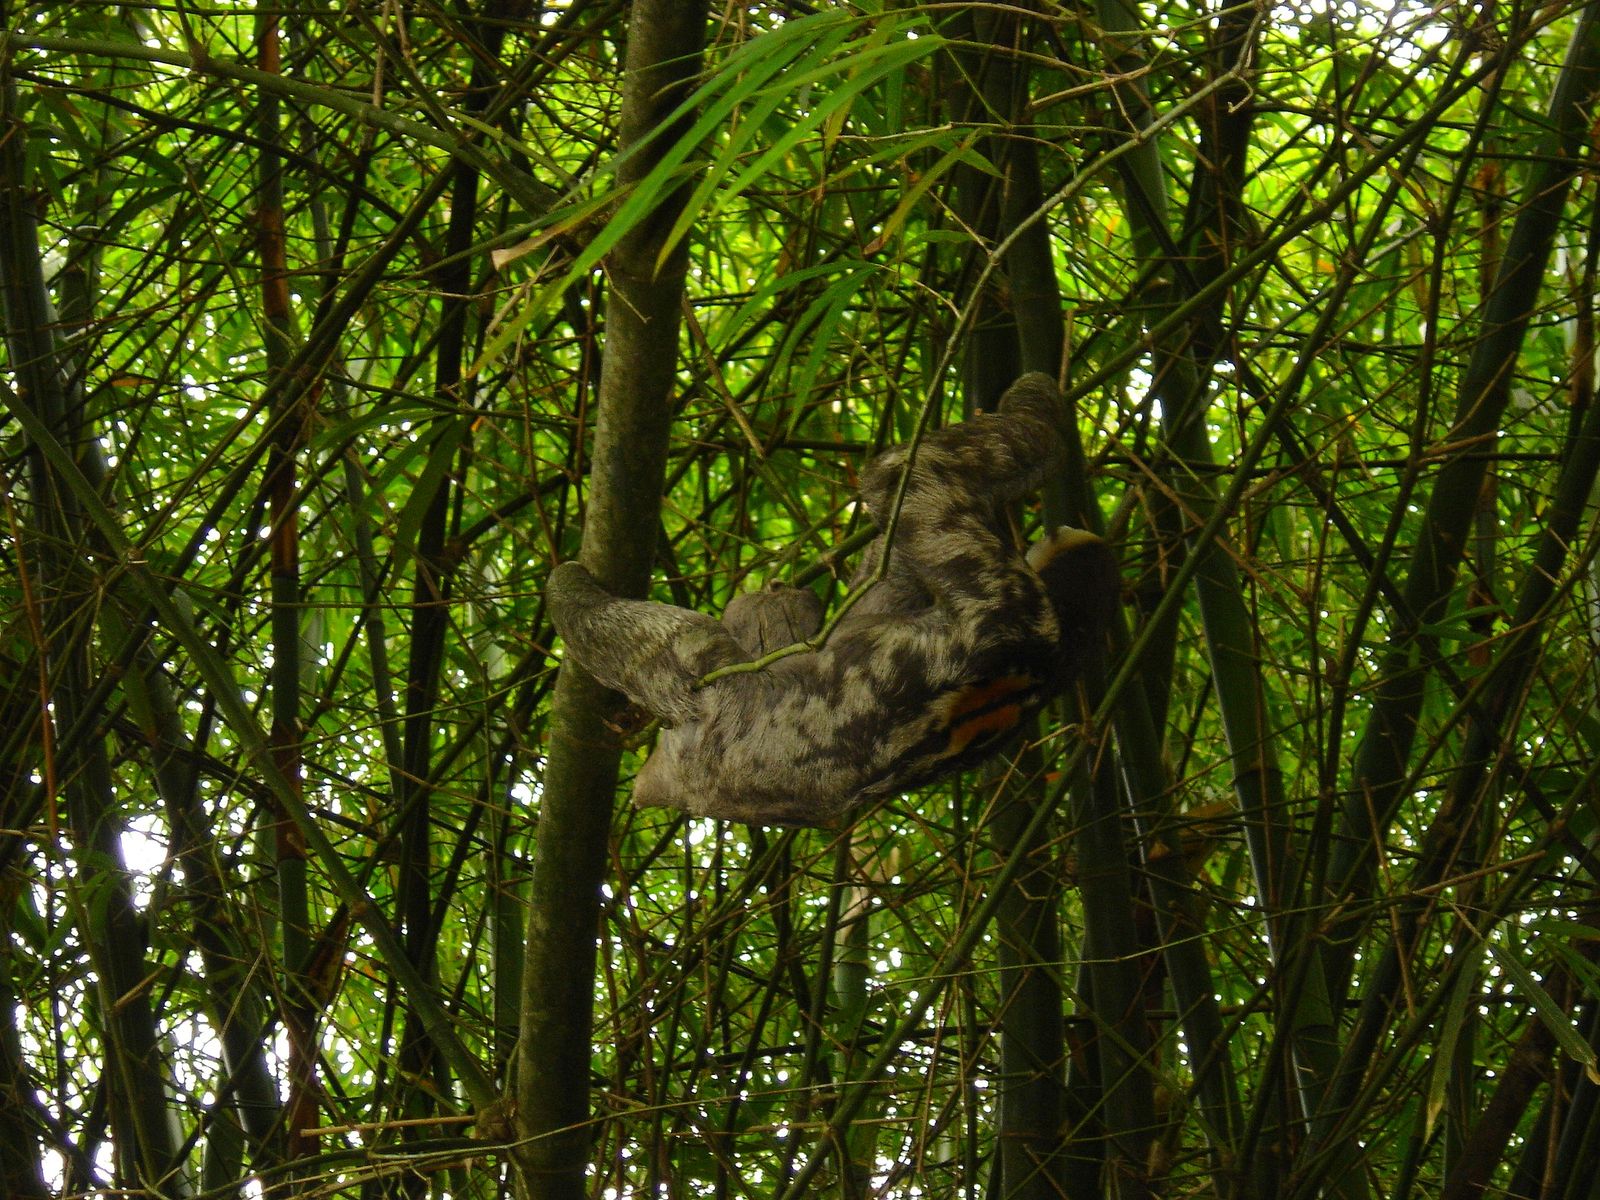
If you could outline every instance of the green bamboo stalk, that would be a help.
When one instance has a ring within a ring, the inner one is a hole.
[[[251,980],[255,957],[235,932],[244,926],[227,901],[229,886],[214,855],[214,827],[197,796],[197,775],[182,766],[186,755],[197,751],[184,729],[168,681],[151,655],[147,632],[134,629],[124,617],[125,596],[100,607],[101,642],[110,648],[107,676],[122,679],[121,692],[150,752],[149,770],[166,811],[174,855],[186,884],[194,921],[191,934],[201,957],[211,1020],[221,1043],[226,1076],[220,1089],[220,1109],[207,1124],[202,1185],[210,1190],[237,1181],[247,1140],[257,1168],[270,1168],[282,1160],[281,1140],[275,1137],[282,1110],[259,1038],[266,1011],[259,979]],[[69,378],[82,380],[90,369],[83,335],[95,314],[100,248],[92,238],[77,238],[56,281],[65,335],[60,357],[70,364]],[[98,171],[85,183],[76,202],[79,229],[96,228],[111,198]],[[87,411],[78,440],[80,464],[98,489],[106,488],[107,468]],[[102,582],[108,593],[121,591],[114,579]]]
[[[228,1075],[223,1085],[241,1127],[248,1137],[254,1167],[268,1169],[280,1162],[283,1149],[279,1136],[282,1107],[259,1038],[267,1010],[259,989],[256,956],[236,933],[247,925],[227,902],[229,886],[215,857],[215,828],[196,795],[194,774],[182,766],[186,753],[193,750],[166,682],[144,649],[136,655],[124,679],[123,691],[151,755],[150,770],[167,812],[175,856],[185,881],[195,920],[190,932],[204,967],[210,1015],[219,1038]],[[102,625],[113,645],[136,636],[115,606],[106,606]],[[220,1186],[239,1177],[224,1166],[234,1157],[207,1151],[207,1186]]]
[[[429,1035],[456,1074],[473,1105],[482,1110],[498,1107],[500,1098],[490,1077],[456,1034],[450,1014],[411,965],[392,926],[384,918],[380,907],[351,873],[316,818],[276,768],[267,741],[228,666],[205,635],[195,625],[187,605],[176,601],[165,582],[156,576],[69,453],[40,418],[7,389],[0,389],[0,401],[83,509],[108,558],[116,563],[161,626],[190,657],[239,746],[243,757],[296,824],[333,889],[372,938],[374,949],[427,1023]]]
[[[280,403],[271,410],[267,435],[269,441],[262,485],[269,502],[269,582],[272,665],[266,688],[270,711],[269,739],[279,772],[298,794],[303,779],[301,738],[302,610],[296,473],[309,420],[312,395],[305,386],[279,391]],[[310,957],[312,919],[308,894],[306,846],[293,821],[280,808],[272,824],[272,850],[278,894],[277,929],[288,997],[281,1010],[289,1045],[285,1115],[286,1151],[291,1160],[312,1151],[306,1132],[317,1120],[315,1013],[303,975]],[[297,340],[290,298],[284,223],[283,158],[276,91],[265,89],[259,94],[255,117],[259,151],[257,179],[262,333],[269,376],[283,375],[291,365]],[[263,12],[256,17],[255,39],[260,69],[267,75],[279,75],[279,16]]]
[[[835,884],[844,891],[832,972],[834,1042],[837,1048],[834,1058],[833,1078],[841,1079],[853,1077],[855,1064],[864,1056],[860,1044],[869,1006],[869,955],[873,929],[872,895],[868,888],[848,881],[854,873],[848,870],[851,854],[848,841],[843,844],[845,879]],[[844,1130],[842,1139],[836,1147],[840,1162],[840,1191],[845,1200],[860,1200],[870,1194],[870,1183],[875,1167],[877,1126],[870,1113]]]
[[[1047,223],[1028,220],[1044,203],[1034,132],[1025,120],[1031,80],[1018,52],[1031,34],[1018,13],[961,13],[968,37],[951,47],[966,86],[958,123],[999,127],[979,144],[998,177],[964,164],[956,168],[956,198],[964,222],[980,239],[966,248],[969,272],[1004,235],[1018,231],[996,277],[981,274],[965,357],[966,397],[971,409],[991,409],[1014,379],[1027,368],[1058,376],[1065,333]],[[1056,843],[1026,844],[1017,840],[1047,799],[1042,754],[1028,751],[1015,780],[999,767],[984,776],[1000,793],[991,824],[996,852],[1004,859],[1026,860],[995,916],[995,931],[1000,990],[1000,1070],[994,1187],[1015,1200],[1043,1200],[1063,1194],[1066,1142],[1081,1142],[1084,1130],[1065,1128],[1066,1051],[1063,1012],[1061,906],[1063,871]],[[1045,525],[1069,523],[1065,481],[1059,472],[1045,482]],[[1136,991],[1134,958],[1108,956],[1090,969],[1119,976],[1106,990]],[[1120,1146],[1151,1125],[1147,1111],[1131,1118],[1133,1127],[1115,1134]],[[1128,1081],[1117,1094],[1143,1086],[1119,1058],[1114,1077]],[[1080,1162],[1099,1155],[1095,1150],[1073,1149]]]
[[[517,1163],[528,1200],[576,1200],[585,1195],[595,940],[621,746],[605,722],[617,699],[569,663],[559,676],[550,717],[550,743],[534,850],[522,999],[522,1042],[516,1082]],[[683,243],[657,268],[666,237],[687,198],[683,187],[663,194],[650,219],[627,233],[608,258],[607,334],[582,558],[601,583],[617,595],[644,595],[655,558],[687,252]],[[658,129],[691,89],[705,41],[708,7],[703,1],[638,0],[630,12],[619,140],[624,185],[644,179],[657,156],[687,129],[693,113],[683,115],[676,130]],[[627,152],[660,132],[666,132],[633,155]]]
[[[1553,599],[1600,473],[1600,405],[1591,404],[1568,443],[1530,572],[1525,573],[1509,628],[1488,671],[1461,704],[1473,714],[1464,748],[1445,790],[1444,800],[1423,834],[1416,862],[1407,882],[1414,897],[1401,905],[1388,925],[1391,930],[1364,989],[1366,997],[1326,1104],[1322,1124],[1331,1130],[1348,1109],[1383,1032],[1403,1008],[1400,981],[1402,963],[1412,957],[1422,917],[1432,909],[1432,889],[1454,865],[1463,839],[1495,809],[1488,794],[1501,758],[1502,726],[1524,695],[1538,662]]]
[[[1279,966],[1292,966],[1283,1008],[1301,1068],[1302,1112],[1312,1111],[1336,1059],[1332,1012],[1314,963],[1299,953],[1299,940],[1284,920],[1291,903],[1288,891],[1297,874],[1284,817],[1289,810],[1280,767],[1273,753],[1272,708],[1260,670],[1253,625],[1231,557],[1219,543],[1193,540],[1196,588],[1213,674],[1213,684],[1233,763],[1233,782],[1243,815],[1252,862]],[[1173,477],[1181,507],[1203,519],[1219,511],[1211,448],[1204,429],[1205,388],[1199,364],[1185,347],[1158,344],[1154,389],[1162,402],[1167,441],[1174,454],[1192,468]],[[1124,159],[1123,179],[1135,244],[1153,272],[1169,257],[1171,243],[1164,177],[1157,142],[1145,138]],[[1122,0],[1103,0],[1100,9],[1108,62],[1122,82],[1116,93],[1135,133],[1150,124],[1150,101],[1143,85],[1144,61],[1138,42],[1139,18]],[[1180,900],[1183,881],[1169,876],[1181,859],[1173,845],[1148,865],[1170,901]],[[1276,1186],[1269,1155],[1254,1158],[1254,1190],[1268,1196]],[[1338,1193],[1354,1197],[1365,1194],[1359,1174],[1346,1174]],[[1174,284],[1157,309],[1183,297],[1183,289]],[[1212,1032],[1214,1053],[1221,1053],[1220,1024]],[[1177,924],[1168,939],[1189,940]],[[1158,897],[1158,912],[1169,905]]]
[[[1153,1194],[1149,1174],[1150,1150],[1157,1128],[1150,1060],[1152,1040],[1136,956],[1128,951],[1145,943],[1132,916],[1137,887],[1133,876],[1120,789],[1112,771],[1098,770],[1087,788],[1080,780],[1074,788],[1073,820],[1078,860],[1077,882],[1084,913],[1085,934],[1081,954],[1088,965],[1094,1034],[1105,1141],[1101,1188],[1115,1180],[1119,1196],[1139,1197]]]
[[[456,555],[446,551],[452,513],[459,515],[459,492],[469,484],[455,467],[470,457],[474,383],[465,373],[474,289],[471,273],[479,210],[480,170],[459,157],[452,172],[444,259],[436,275],[443,306],[434,347],[433,395],[440,412],[451,414],[441,425],[419,493],[409,502],[421,513],[410,555],[416,565],[412,588],[409,654],[405,680],[401,770],[398,777],[400,806],[396,912],[409,957],[425,980],[437,976],[436,882],[433,869],[433,791],[430,780],[451,615]],[[436,1089],[445,1081],[434,1078],[437,1065],[422,1016],[408,1009],[401,1036],[396,1084],[404,1117],[414,1120],[434,1112]],[[467,25],[462,33],[472,39],[469,112],[474,119],[490,106],[505,24],[514,16],[511,6],[498,0],[485,6],[482,19]],[[402,1136],[412,1142],[421,1132],[412,1126]]]
[[[0,925],[0,1004],[0,1192],[17,1200],[47,1200],[55,1194],[46,1185],[40,1148],[40,1126],[33,1097],[38,1084],[26,1067],[17,1021],[23,1010],[15,1003],[11,982],[14,972],[10,950],[10,929]]]
[[[1177,987],[1191,1049],[1206,1066],[1199,1073],[1199,1086],[1210,1114],[1213,1136],[1223,1141],[1219,1158],[1231,1161],[1231,1132],[1239,1128],[1238,1104],[1226,1055],[1221,1052],[1222,1027],[1202,943],[1188,934],[1193,921],[1177,920],[1191,902],[1181,893],[1164,889],[1161,869],[1150,873],[1158,888],[1157,908],[1165,920],[1175,921],[1164,946]],[[1044,216],[1083,188],[1094,175],[1138,149],[1143,142],[1131,138],[1101,156],[1031,211],[1018,217],[977,276],[972,297],[957,320],[957,330],[967,328],[978,313],[988,276],[1010,261],[1013,251],[1035,236]],[[1048,521],[1072,520],[1098,531],[1103,525],[1087,486],[1083,452],[1073,425],[1068,432],[1068,461],[1061,479],[1046,489],[1046,512]],[[1113,888],[1107,888],[1093,904],[1084,903],[1091,942],[1096,936],[1093,926],[1103,920],[1108,925],[1099,936],[1102,942],[1127,948],[1130,925],[1110,910],[1118,904]],[[1072,395],[1082,395],[1120,372],[1143,349],[1137,342],[1074,387]],[[1114,784],[1109,791],[1097,784],[1090,795],[1106,798],[1113,808],[1100,812],[1092,801],[1079,801],[1078,821],[1118,821]],[[1203,293],[1178,307],[1149,336],[1159,345],[1163,332],[1180,329],[1202,305]],[[1141,639],[1141,652],[1125,661],[1111,693],[1117,696],[1149,647],[1149,638]],[[1097,961],[1089,974],[1132,970],[1131,961]],[[1137,990],[1132,981],[1120,980],[1102,985],[1101,990],[1113,997]],[[1164,606],[1158,606],[1152,620],[1172,622],[1176,615],[1170,594]],[[1145,131],[1148,137],[1179,114],[1176,108]],[[1102,684],[1091,674],[1087,687],[1098,705]],[[1138,749],[1151,764],[1160,760],[1152,746]],[[1132,890],[1124,889],[1120,907],[1132,911]],[[1169,794],[1164,786],[1151,792],[1151,799]],[[1136,1118],[1143,1129],[1152,1126],[1151,1120]],[[1119,1068],[1116,1079],[1125,1078],[1127,1070]],[[1109,854],[1109,840],[1099,848]]]
[[[0,294],[10,367],[20,380],[21,396],[6,398],[13,413],[25,414],[31,436],[28,523],[36,535],[18,549],[24,557],[36,557],[40,590],[37,627],[45,640],[34,648],[49,666],[41,701],[55,710],[40,717],[64,729],[82,725],[90,731],[67,757],[45,768],[65,792],[79,877],[70,885],[85,950],[92,966],[106,1060],[118,1101],[114,1109],[121,1178],[165,1196],[186,1196],[192,1183],[181,1169],[167,1091],[166,1067],[146,979],[145,942],[120,849],[120,825],[104,731],[110,716],[85,707],[92,677],[93,629],[76,597],[91,590],[73,548],[95,542],[76,494],[65,483],[40,438],[58,446],[57,436],[77,446],[84,435],[81,397],[71,385],[56,337],[57,321],[47,292],[25,153],[28,134],[7,57],[0,64]]]
[[[1351,976],[1364,905],[1376,867],[1375,847],[1405,800],[1404,785],[1426,681],[1432,671],[1432,655],[1418,653],[1426,626],[1439,619],[1451,593],[1486,464],[1476,456],[1460,452],[1442,466],[1426,506],[1404,592],[1405,609],[1377,675],[1379,684],[1353,764],[1330,860],[1325,899],[1334,906],[1346,906],[1347,915],[1336,922],[1322,948],[1323,966],[1332,996],[1342,995]],[[1600,9],[1584,5],[1551,99],[1546,130],[1523,192],[1523,199],[1493,288],[1486,299],[1479,338],[1460,382],[1450,440],[1468,450],[1496,429],[1511,391],[1512,374],[1530,318],[1536,309],[1559,222],[1589,132],[1592,103],[1600,88]]]

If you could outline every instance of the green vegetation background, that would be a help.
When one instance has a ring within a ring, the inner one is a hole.
[[[0,1195],[127,1195],[1254,1197],[1582,1196],[1600,1175],[1600,973],[1596,966],[1600,411],[1594,393],[1600,32],[1592,5],[837,4],[536,3],[208,6],[9,5],[0,50],[0,473]],[[772,577],[841,597],[862,532],[853,481],[874,449],[981,407],[1024,369],[1055,374],[1069,399],[1075,461],[1018,520],[1103,529],[1124,561],[1123,616],[1104,672],[1041,719],[1028,746],[989,771],[869,809],[836,830],[753,829],[631,809],[617,701],[561,666],[539,593],[551,564],[580,553],[615,587],[710,611]]]

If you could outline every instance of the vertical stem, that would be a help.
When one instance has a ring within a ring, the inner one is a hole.
[[[1376,870],[1375,848],[1405,799],[1403,787],[1432,656],[1416,654],[1423,629],[1437,619],[1452,590],[1477,502],[1486,459],[1476,452],[1497,427],[1511,393],[1512,372],[1536,306],[1570,185],[1582,164],[1594,97],[1600,89],[1600,11],[1590,4],[1582,8],[1568,53],[1550,100],[1547,135],[1528,175],[1522,202],[1484,308],[1481,331],[1459,385],[1456,413],[1447,439],[1464,449],[1441,467],[1426,506],[1404,593],[1404,611],[1379,672],[1377,693],[1355,757],[1331,857],[1328,901],[1361,910]],[[1353,969],[1360,918],[1353,915],[1337,923],[1321,952],[1333,996],[1342,995]]]
[[[1026,119],[1032,77],[1020,56],[1030,29],[1017,12],[974,12],[967,19],[973,47],[956,56],[968,85],[961,120],[999,129],[981,142],[985,157],[1000,169],[998,177],[969,166],[959,167],[957,197],[966,223],[984,239],[968,248],[975,261],[992,253],[990,247],[1018,231],[1000,269],[984,277],[966,353],[966,394],[971,409],[992,409],[1007,386],[1026,368],[1058,376],[1064,331],[1047,221],[1031,220],[1044,202],[1033,132]],[[1043,1200],[1063,1193],[1064,1142],[1082,1139],[1084,1130],[1064,1128],[1066,1055],[1063,1020],[1060,849],[1053,840],[1030,844],[1019,840],[1039,808],[1049,803],[1041,753],[1029,752],[1016,780],[1004,781],[999,770],[985,774],[1003,792],[991,823],[997,853],[1024,860],[996,914],[995,937],[1000,979],[1000,1067],[997,1155],[999,1187],[1014,1200]],[[1046,480],[1045,523],[1051,526],[1069,521],[1065,482],[1059,473]],[[1129,961],[1110,968],[1133,975]]]
[[[283,379],[271,411],[264,485],[269,507],[271,627],[273,659],[269,683],[270,743],[276,768],[298,796],[302,785],[300,709],[302,656],[298,514],[295,507],[296,463],[305,436],[307,395],[297,379]],[[305,841],[284,810],[274,808],[273,843],[279,898],[279,932],[287,990],[283,1019],[289,1044],[286,1116],[287,1152],[292,1159],[312,1150],[304,1131],[316,1122],[314,1013],[301,977],[309,955],[311,915],[308,901]],[[283,169],[277,96],[270,90],[261,91],[255,116],[260,147],[257,213],[265,352],[270,378],[284,378],[295,358],[284,228]],[[280,71],[280,30],[277,12],[264,10],[257,15],[256,37],[259,68],[274,75]]]
[[[522,1043],[516,1084],[517,1162],[529,1200],[579,1200],[585,1193],[596,933],[620,747],[606,720],[617,699],[570,664],[559,673],[550,720],[550,745],[534,852],[522,1000]],[[657,269],[666,236],[683,207],[685,191],[672,191],[608,256],[607,330],[582,558],[606,588],[627,597],[644,594],[655,557],[688,253],[682,241]],[[699,69],[708,19],[706,0],[636,0],[629,17],[619,144],[623,153],[655,131],[686,95]],[[637,183],[689,125],[687,120],[626,159],[621,184]]]
[[[119,1178],[160,1195],[183,1195],[191,1190],[179,1153],[167,1092],[167,1072],[151,1000],[145,934],[121,852],[121,824],[104,733],[111,717],[92,701],[94,631],[81,597],[95,594],[95,582],[86,576],[84,547],[97,544],[78,498],[44,450],[43,438],[79,451],[88,460],[82,392],[70,383],[56,332],[58,324],[46,287],[26,156],[27,132],[7,60],[0,63],[0,312],[11,369],[17,373],[17,399],[30,418],[29,489],[21,509],[30,537],[18,547],[19,556],[36,560],[39,592],[34,652],[46,666],[39,697],[41,718],[75,735],[45,771],[46,780],[59,780],[65,793],[77,876],[72,885],[83,943],[90,962],[109,1082],[116,1098],[113,1108]]]

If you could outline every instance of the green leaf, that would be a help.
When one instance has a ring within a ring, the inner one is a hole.
[[[1535,1013],[1555,1039],[1563,1052],[1582,1067],[1592,1082],[1600,1083],[1600,1064],[1594,1050],[1573,1025],[1570,1019],[1517,954],[1515,948],[1491,943],[1491,949],[1497,962],[1533,1005]]]
[[[409,551],[414,547],[422,519],[447,474],[455,463],[455,457],[470,428],[470,421],[463,417],[453,417],[444,421],[427,447],[427,459],[420,475],[413,483],[406,503],[398,519],[394,535],[395,544]]]
[[[1468,959],[1459,965],[1449,1000],[1437,1026],[1429,1076],[1424,1120],[1426,1137],[1431,1137],[1436,1120],[1444,1105],[1448,1088],[1456,1067],[1456,1051],[1470,1006],[1480,993],[1481,980],[1482,942],[1473,949],[1463,952]]]
[[[658,269],[697,220],[713,218],[758,179],[766,175],[802,141],[810,137],[818,128],[843,118],[849,107],[877,82],[942,45],[941,39],[927,37],[856,52],[841,61],[821,63],[793,78],[785,78],[764,97],[756,110],[766,115],[791,96],[796,88],[817,84],[843,73],[844,84],[825,94],[818,103],[804,111],[783,136],[759,153],[753,150],[754,138],[743,131],[760,132],[754,120],[739,127],[712,163],[670,231],[657,260]],[[740,161],[753,152],[754,157],[728,179]],[[820,51],[807,59],[821,57]]]
[[[570,262],[532,295],[517,316],[507,321],[479,354],[475,370],[502,354],[534,317],[546,310],[564,291],[596,268],[626,235],[658,209],[675,187],[694,182],[693,190],[668,235],[657,262],[658,267],[696,224],[717,215],[830,121],[842,121],[853,104],[877,84],[943,47],[944,40],[932,34],[884,42],[893,33],[904,33],[924,23],[919,19],[874,29],[858,44],[849,40],[862,21],[837,9],[786,23],[754,39],[728,57],[714,75],[650,135],[597,171],[594,180],[614,177],[618,168],[682,116],[700,110],[691,128],[667,148],[649,172],[632,187],[614,187],[606,196],[617,201],[616,211]],[[574,221],[573,208],[592,211],[603,198],[594,196],[552,213],[544,227]],[[770,145],[760,145],[768,121],[787,103],[790,124]],[[708,160],[697,157],[724,129],[724,141]],[[818,91],[815,103],[795,106],[795,98],[811,89]]]

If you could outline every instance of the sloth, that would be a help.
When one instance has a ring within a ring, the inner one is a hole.
[[[861,801],[901,794],[974,765],[1003,748],[1025,718],[1072,684],[1102,645],[1120,590],[1116,562],[1103,540],[1081,529],[1060,527],[1022,554],[1012,530],[1008,509],[1060,464],[1059,395],[1049,377],[1029,373],[1007,390],[997,410],[930,433],[914,449],[901,445],[879,454],[864,471],[859,497],[881,534],[868,548],[856,579],[863,588],[819,645],[702,683],[706,674],[815,637],[822,628],[822,606],[809,589],[780,587],[738,596],[720,619],[672,605],[613,597],[576,561],[554,569],[546,587],[547,608],[571,658],[599,682],[624,694],[664,726],[635,783],[635,804],[676,807],[694,815],[773,825],[828,825]],[[889,542],[885,538],[903,474],[906,480]]]

